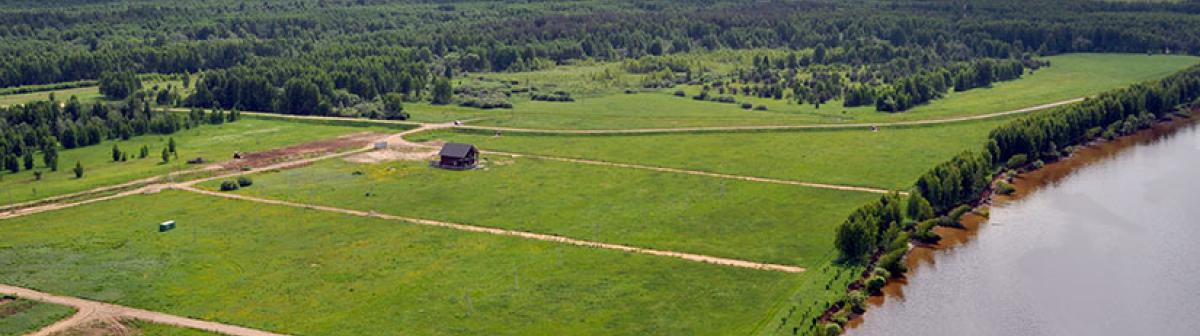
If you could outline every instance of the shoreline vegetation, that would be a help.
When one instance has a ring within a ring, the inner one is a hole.
[[[1108,92],[1076,104],[1015,120],[992,131],[981,153],[965,152],[935,167],[918,180],[910,197],[904,199],[894,194],[863,206],[838,227],[837,242],[843,264],[865,266],[864,270],[848,284],[844,298],[834,302],[810,324],[820,335],[837,335],[861,323],[869,303],[878,304],[890,293],[896,293],[906,280],[913,258],[932,259],[932,250],[958,245],[988,219],[990,206],[997,199],[1014,200],[1024,196],[1037,186],[1015,182],[1015,178],[1043,171],[1048,164],[1072,162],[1081,151],[1116,142],[1123,149],[1137,143],[1121,141],[1138,137],[1146,132],[1160,132],[1163,126],[1168,134],[1196,121],[1200,108],[1200,66],[1194,66],[1163,79]],[[943,238],[953,238],[953,245],[942,245]],[[946,234],[965,230],[965,235]],[[927,249],[917,257],[916,251]]]

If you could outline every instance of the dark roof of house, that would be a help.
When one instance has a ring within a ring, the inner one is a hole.
[[[460,158],[466,158],[471,152],[476,150],[474,146],[469,144],[457,143],[445,143],[439,154],[439,155],[443,157]]]

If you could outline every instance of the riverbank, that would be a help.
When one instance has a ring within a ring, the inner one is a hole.
[[[1008,195],[991,195],[990,191],[983,193],[984,198],[979,201],[975,210],[961,219],[962,228],[946,227],[938,227],[934,229],[942,238],[937,244],[917,245],[910,248],[906,258],[907,272],[888,281],[879,295],[868,298],[868,311],[877,308],[889,300],[905,300],[904,288],[909,284],[909,280],[920,270],[932,267],[936,272],[936,263],[935,256],[943,252],[963,247],[978,238],[979,232],[988,222],[989,206],[1003,206],[1026,198],[1042,188],[1056,185],[1079,170],[1107,160],[1132,147],[1152,144],[1183,129],[1200,123],[1199,110],[1194,108],[1192,114],[1185,117],[1174,117],[1169,120],[1156,123],[1149,128],[1111,140],[1100,140],[1076,147],[1069,155],[1036,169],[1029,169],[1021,172],[1010,180],[1016,191]],[[852,330],[862,324],[864,320],[863,314],[859,314],[846,324],[847,330]]]

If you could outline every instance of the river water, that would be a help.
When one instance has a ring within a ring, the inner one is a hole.
[[[871,307],[862,321],[848,335],[1200,335],[1200,177],[1200,127],[1192,121],[1147,131],[1123,140],[1086,149],[1074,157],[1023,177],[1018,184],[1022,194],[1012,200],[999,200],[990,212],[990,219],[968,231],[950,232],[947,247],[914,251],[909,264],[912,269],[904,285],[891,285],[881,305]]]

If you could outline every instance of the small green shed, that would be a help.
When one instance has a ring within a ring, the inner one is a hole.
[[[170,221],[163,222],[159,224],[159,232],[166,232],[172,230],[176,227],[176,222],[173,220],[168,220]]]

